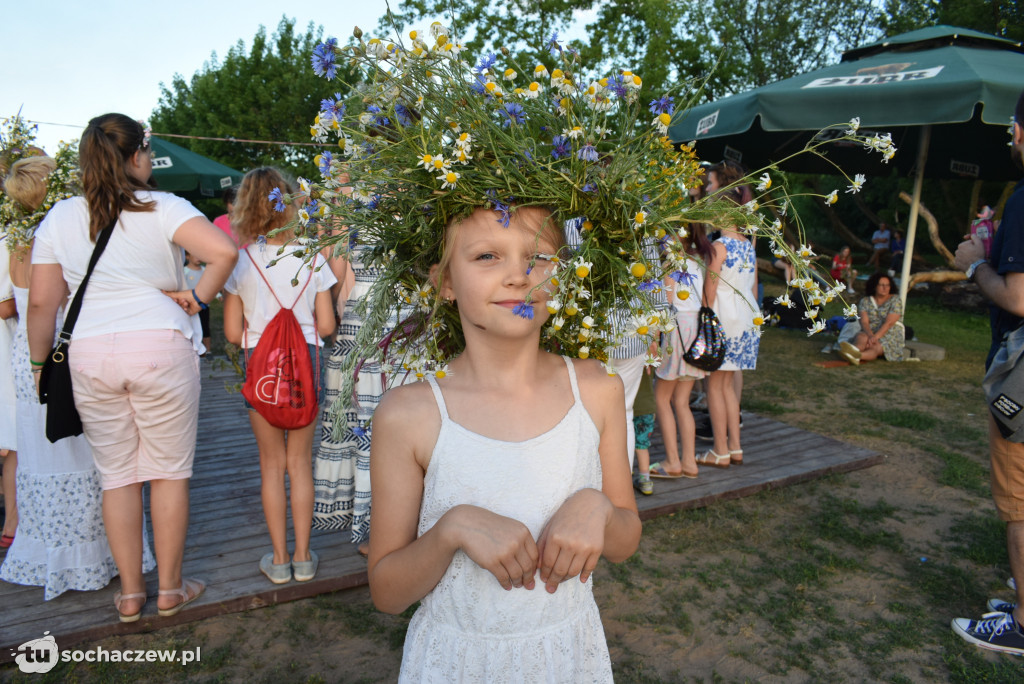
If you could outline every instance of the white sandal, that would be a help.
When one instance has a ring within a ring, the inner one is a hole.
[[[742,465],[744,461],[743,460],[743,449],[738,449],[728,451],[729,455],[731,464],[736,465]],[[738,458],[735,457],[738,455]]]
[[[183,580],[181,589],[161,590],[158,591],[158,596],[176,595],[181,597],[182,601],[169,608],[163,609],[158,609],[158,615],[162,617],[167,617],[175,615],[179,612],[187,605],[193,602],[202,595],[206,587],[205,583],[200,580],[188,578]],[[190,597],[189,592],[190,588],[193,592]]]
[[[730,457],[729,453],[722,455],[718,454],[710,448],[708,451],[697,456],[695,460],[700,465],[705,465],[718,468],[726,469],[730,467]]]

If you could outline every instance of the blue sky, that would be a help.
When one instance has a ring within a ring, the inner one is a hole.
[[[344,42],[356,24],[372,36],[387,7],[384,0],[338,0],[328,3],[283,3],[278,0],[248,0],[241,2],[174,0],[167,2],[128,2],[124,0],[37,0],[33,2],[13,0],[5,5],[0,23],[0,44],[3,48],[0,64],[0,120],[21,111],[25,118],[40,122],[36,139],[47,152],[54,153],[60,140],[77,139],[90,118],[113,110],[138,118],[147,118],[159,102],[160,82],[169,83],[177,72],[189,79],[214,53],[222,57],[241,38],[248,47],[261,24],[271,35],[285,13],[304,30],[310,21],[323,26],[326,36],[335,35]]]
[[[177,0],[162,2],[115,0],[12,0],[5,2],[0,30],[0,45],[4,46],[0,63],[0,120],[21,111],[25,118],[39,123],[36,142],[52,155],[59,141],[77,139],[90,118],[108,112],[119,112],[146,120],[159,101],[161,82],[170,84],[176,72],[188,79],[215,53],[221,57],[241,39],[248,47],[261,24],[272,34],[284,14],[297,20],[297,27],[304,30],[310,21],[324,27],[325,36],[336,36],[344,43],[356,24],[366,33],[374,36],[379,18],[386,14],[386,0],[337,0],[325,3],[283,3],[278,0],[247,0],[240,2]],[[392,0],[392,7],[397,9],[399,0]]]

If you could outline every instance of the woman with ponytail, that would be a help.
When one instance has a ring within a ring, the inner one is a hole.
[[[122,585],[114,600],[121,622],[137,621],[148,598],[142,571],[143,482],[149,482],[154,547],[159,571],[158,613],[163,616],[173,615],[203,592],[204,583],[181,576],[188,516],[189,484],[195,447],[200,385],[198,353],[202,351],[198,314],[223,286],[238,257],[233,242],[185,200],[149,189],[152,164],[148,135],[140,123],[122,114],[107,114],[91,120],[79,144],[83,196],[57,202],[37,231],[33,250],[27,327],[32,366],[41,369],[54,340],[56,312],[81,285],[99,234],[108,228],[112,231],[87,286],[69,350],[75,402],[100,475],[103,491],[103,519]],[[183,290],[182,247],[208,265],[195,289]]]

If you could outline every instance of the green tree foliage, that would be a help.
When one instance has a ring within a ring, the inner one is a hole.
[[[304,33],[296,32],[295,20],[284,17],[270,39],[261,26],[247,52],[242,40],[230,49],[221,63],[214,54],[208,63],[188,81],[176,74],[169,89],[163,83],[161,99],[150,120],[154,132],[213,137],[291,142],[310,142],[310,123],[316,115],[321,100],[346,87],[342,83],[325,81],[313,73],[311,63],[312,50],[322,39],[322,27],[309,26]],[[276,166],[295,176],[315,174],[315,147],[288,146],[181,139],[173,139],[176,143],[242,171],[264,165]]]
[[[879,26],[887,36],[939,24],[956,26],[993,34],[1015,41],[1024,40],[1024,4],[1017,0],[885,0],[884,7],[885,11],[880,15]]]
[[[794,0],[784,3],[761,0],[715,0],[707,3],[696,0],[515,0],[497,8],[488,0],[403,0],[393,20],[399,30],[418,26],[415,22],[444,15],[457,36],[463,36],[470,50],[495,49],[504,45],[517,52],[526,62],[542,58],[544,45],[553,31],[564,31],[576,18],[596,18],[585,26],[589,40],[574,43],[589,64],[632,69],[645,79],[645,90],[653,94],[678,84],[707,81],[703,97],[712,99],[784,78],[837,60],[839,52],[877,35],[876,22],[878,9],[872,0]],[[385,18],[380,27],[386,30],[395,26]]]

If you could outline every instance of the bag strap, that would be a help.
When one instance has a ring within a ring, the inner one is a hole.
[[[57,338],[64,343],[70,343],[72,333],[81,309],[86,288],[100,256],[106,248],[118,219],[116,216],[108,226],[98,234],[95,246],[86,272],[67,311],[62,329]]]
[[[247,245],[245,251],[256,271],[270,290],[280,308],[285,308],[276,294],[271,284],[253,258]],[[289,309],[293,309],[301,297],[311,281],[313,275],[314,269],[310,266],[309,274],[305,283],[299,292]]]

